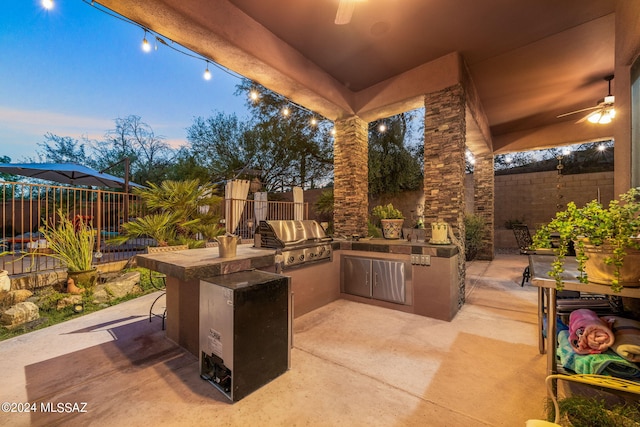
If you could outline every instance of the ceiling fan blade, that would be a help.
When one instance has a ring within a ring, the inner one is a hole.
[[[582,112],[587,111],[594,110],[602,107],[599,104],[598,106],[590,107],[582,109],[577,110],[559,115],[556,117],[559,118],[565,117],[567,116]]]
[[[355,2],[358,0],[340,0],[335,20],[335,25],[341,25],[348,24],[351,20],[352,15],[355,7]]]

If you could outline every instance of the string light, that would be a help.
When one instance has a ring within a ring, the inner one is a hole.
[[[606,146],[603,144],[599,144],[598,147],[598,151],[603,152],[606,150]]]
[[[384,123],[380,123],[378,129],[379,132],[382,133],[386,132],[387,128],[385,124]]]
[[[92,0],[82,0],[82,2],[105,14],[139,28],[144,31],[144,35],[142,43],[142,48],[144,52],[151,52],[151,46],[146,36],[149,32],[155,39],[155,50],[158,50],[158,43],[179,53],[192,58],[205,61],[207,65],[203,77],[206,80],[212,79],[212,75],[207,66],[210,64],[233,77],[241,80],[246,78],[216,63],[199,55],[177,48],[174,44],[181,46],[168,38],[169,43],[149,29],[121,15],[119,15],[105,8]],[[291,101],[282,95],[274,92],[274,94],[286,101],[292,106],[302,111],[313,114],[315,113],[296,103]],[[257,102],[260,97],[260,92],[253,88],[249,93],[249,97],[253,102]],[[290,116],[291,112],[289,106],[282,108],[282,115],[286,117]],[[43,7],[48,7],[44,4],[50,4],[53,8],[53,0],[42,0]],[[315,127],[319,122],[316,117],[311,117],[311,124]],[[331,131],[332,136],[336,135],[335,127]]]
[[[145,32],[142,43],[142,50],[147,53],[151,51],[151,46],[148,41],[146,37],[147,32],[145,29]]]
[[[45,9],[49,10],[53,9],[54,5],[54,4],[53,0],[42,0],[41,3],[41,4]]]

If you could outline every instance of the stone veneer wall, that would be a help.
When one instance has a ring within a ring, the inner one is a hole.
[[[440,220],[448,223],[454,236],[454,242],[460,249],[459,264],[459,305],[463,305],[465,296],[464,218],[465,198],[464,184],[465,170],[465,137],[466,133],[465,110],[465,94],[461,83],[448,88],[425,95],[424,156],[424,192],[425,196],[424,215],[426,224]],[[431,230],[427,227],[427,238],[431,238]]]
[[[368,203],[368,123],[357,117],[352,117],[335,122],[336,133],[334,147],[334,226],[336,235],[349,235],[354,234],[367,235]]]
[[[491,153],[475,154],[474,181],[474,197],[473,212],[484,219],[488,231],[494,229],[494,158]],[[483,240],[484,245],[483,249],[478,252],[476,258],[483,260],[492,260],[494,257],[494,233],[488,232]]]

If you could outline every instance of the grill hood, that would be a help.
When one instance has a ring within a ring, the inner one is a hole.
[[[332,239],[326,235],[323,229],[317,221],[311,220],[270,220],[260,222],[259,231],[261,238],[261,243],[262,247],[275,248],[283,248],[290,247],[312,243],[331,241]]]

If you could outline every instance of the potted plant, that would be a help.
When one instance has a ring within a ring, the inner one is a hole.
[[[59,221],[56,225],[46,224],[39,230],[43,235],[51,252],[45,255],[59,260],[67,269],[68,277],[74,280],[74,284],[81,288],[91,289],[97,280],[97,270],[93,265],[93,257],[96,233],[91,225],[81,220],[72,222],[62,211],[58,210]]]
[[[618,292],[625,286],[640,286],[640,201],[640,189],[634,188],[619,196],[619,200],[612,200],[606,208],[597,201],[593,200],[580,209],[572,202],[568,203],[566,210],[557,213],[553,220],[539,229],[533,237],[535,247],[551,248],[551,232],[556,234],[555,242],[558,246],[554,251],[556,258],[553,263],[550,275],[555,278],[558,289],[562,289],[562,274],[564,270],[564,261],[569,249],[570,241],[574,244],[581,282],[609,284],[614,291]]]
[[[372,211],[372,215],[378,218],[380,221],[384,238],[389,239],[396,239],[400,238],[403,222],[404,224],[404,217],[401,211],[393,207],[391,203],[388,204],[375,206]]]

